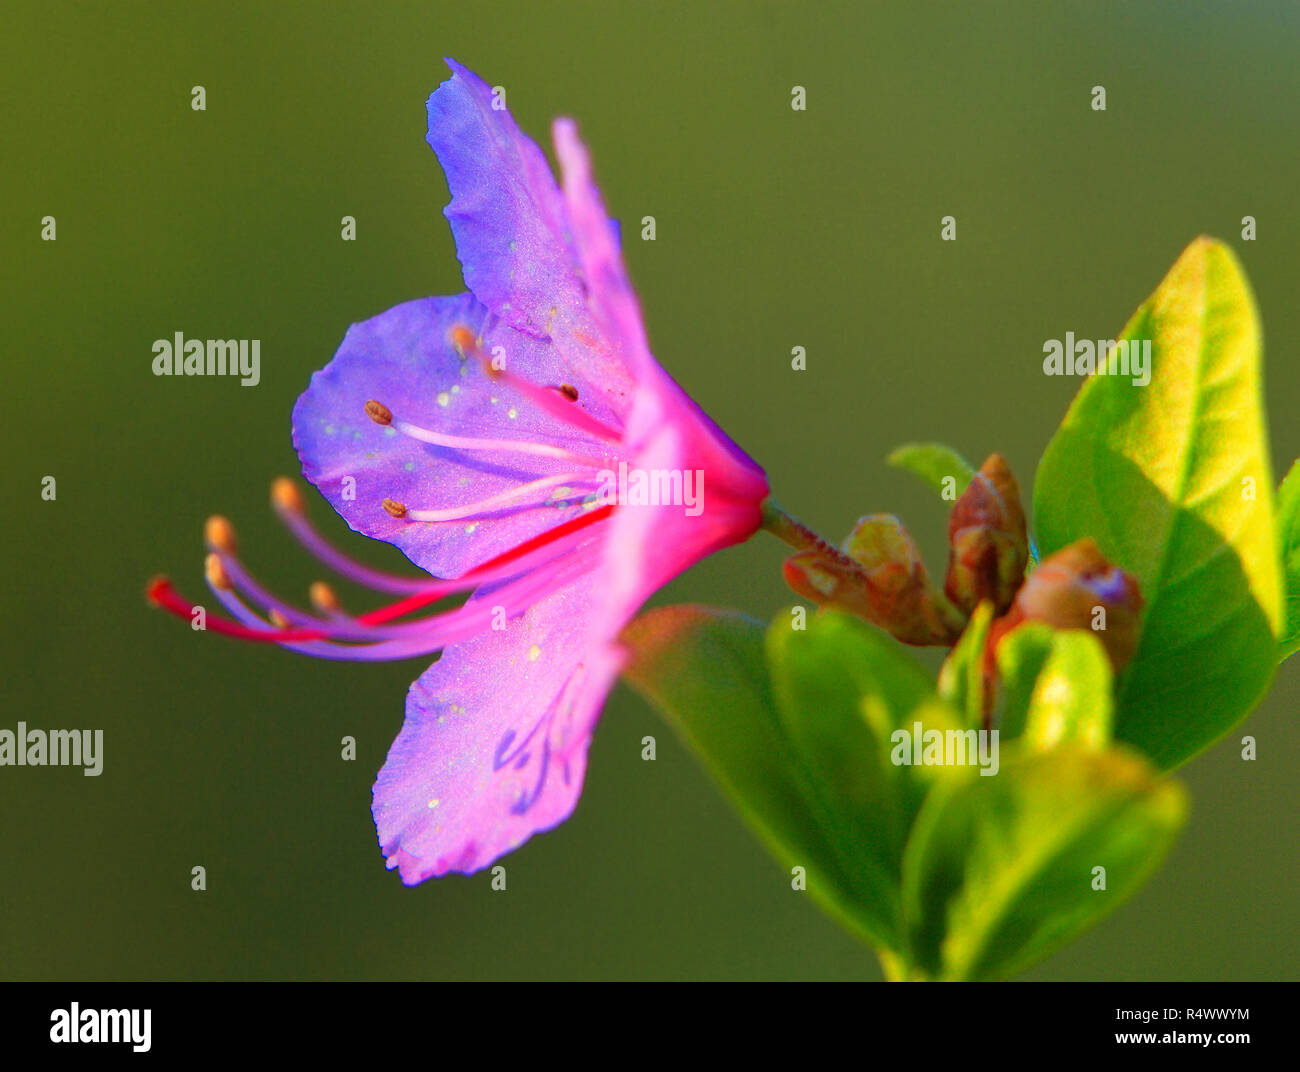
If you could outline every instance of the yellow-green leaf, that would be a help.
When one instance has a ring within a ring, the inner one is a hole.
[[[803,868],[807,890],[830,915],[851,931],[880,948],[899,949],[902,943],[898,887],[899,863],[885,861],[889,836],[880,829],[854,830],[839,787],[820,783],[822,773],[810,770],[800,741],[792,739],[777,710],[768,669],[764,626],[736,612],[691,606],[676,606],[650,610],[627,627],[622,638],[632,655],[624,677],[656,706],[714,777],[734,805],[785,869]],[[852,791],[871,796],[879,767],[870,751],[861,755],[844,754],[841,773],[852,779]],[[855,709],[826,711],[826,718],[839,733],[845,730]]]
[[[1097,637],[1085,630],[1056,630],[1042,623],[1030,622],[1016,628],[1001,641],[996,654],[1003,697],[1000,724],[1003,740],[1021,738],[1028,747],[1046,749],[1070,740],[1099,749],[1110,742],[1112,723],[1112,671],[1106,652]]]
[[[977,606],[960,638],[941,666],[938,681],[938,694],[965,715],[966,724],[974,729],[984,726],[985,701],[984,657],[989,632],[993,617],[993,604],[986,600]]]
[[[1139,747],[1164,768],[1177,766],[1225,733],[1261,699],[1271,682],[1281,627],[1281,589],[1273,517],[1271,472],[1261,395],[1260,330],[1252,295],[1236,258],[1224,244],[1203,237],[1192,243],[1122,332],[1121,342],[1150,341],[1150,381],[1143,387],[1130,375],[1096,374],[1086,380],[1040,463],[1035,486],[1035,519],[1040,548],[1045,556],[1082,537],[1093,537],[1106,557],[1138,578],[1146,605],[1137,655],[1117,685],[1115,736]]]
[[[889,465],[912,472],[941,495],[951,492],[953,502],[965,491],[976,471],[974,467],[955,451],[945,445],[937,443],[909,443],[896,448],[886,459]]]
[[[1278,537],[1283,575],[1284,606],[1284,623],[1280,640],[1279,659],[1284,659],[1300,649],[1300,460],[1293,464],[1278,490],[1276,506]]]
[[[935,787],[919,814],[904,860],[903,896],[911,942],[912,969],[929,978],[960,980],[1005,978],[1022,971],[1106,915],[1135,890],[1161,862],[1186,817],[1186,795],[1180,784],[1159,775],[1141,755],[1120,749],[1098,751],[1073,743],[1040,752],[1026,751],[1004,761],[996,777],[957,776]]]

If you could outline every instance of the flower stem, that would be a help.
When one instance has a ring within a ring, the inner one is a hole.
[[[762,521],[760,526],[799,551],[815,551],[855,573],[859,573],[862,567],[815,532],[781,508],[773,498],[769,497],[762,502]]]

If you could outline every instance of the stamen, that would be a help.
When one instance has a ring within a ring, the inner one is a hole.
[[[272,501],[278,515],[295,537],[318,559],[334,571],[364,587],[395,593],[425,591],[431,582],[426,578],[404,577],[364,565],[332,546],[314,527],[307,516],[304,502],[296,484],[287,477],[279,477],[272,484]]]
[[[323,633],[310,630],[281,630],[248,627],[236,622],[231,622],[221,618],[211,617],[206,620],[206,630],[237,638],[256,641],[278,643],[288,640],[309,640],[324,637]],[[155,577],[146,588],[146,598],[152,603],[183,619],[191,619],[195,606],[180,597],[169,579],[165,577]]]
[[[577,388],[570,384],[564,383],[557,388],[569,401],[574,402],[578,401],[579,395]]]
[[[255,631],[257,636],[241,638],[269,641],[291,651],[328,657],[364,658],[364,654],[346,654],[393,647],[397,643],[410,644],[414,638],[411,626],[391,628],[390,632],[403,627],[408,632],[401,641],[376,636],[369,630],[359,628],[348,630],[347,623],[331,624],[328,630],[285,630],[272,628],[233,591],[217,590],[215,594],[225,608],[235,619],[234,623],[219,618],[220,625],[230,627],[219,630],[228,634],[235,630]],[[337,642],[339,638],[370,643],[342,644]],[[345,654],[330,657],[331,650]]]
[[[205,560],[205,575],[208,582],[213,588],[228,590],[233,589],[233,584],[223,565],[221,556],[215,552],[208,554]]]
[[[516,561],[569,535],[601,521],[611,516],[615,508],[613,504],[608,504],[574,518],[527,541],[497,556],[466,574],[461,580],[467,580],[473,577],[480,577],[503,566]]]
[[[205,542],[210,549],[227,553],[235,553],[237,544],[235,533],[233,526],[225,517],[218,515],[212,515],[205,523]]]
[[[288,623],[294,627],[310,629],[335,640],[370,641],[403,639],[422,633],[425,622],[415,621],[383,627],[362,624],[339,611],[337,615],[329,614],[324,618],[316,617],[286,602],[267,590],[232,556],[218,556],[230,583],[230,587],[213,587],[214,594],[226,608],[247,624],[266,624],[234,592],[241,593],[255,604],[265,608],[267,618],[274,624]],[[453,594],[445,583],[441,588],[440,595]],[[313,601],[322,597],[320,593],[312,591]]]
[[[538,507],[545,505],[545,501],[534,501],[538,492],[553,487],[567,484],[589,482],[591,478],[580,473],[564,473],[538,479],[518,486],[502,493],[459,507],[439,509],[413,509],[404,513],[410,520],[424,522],[441,522],[470,519],[487,515],[510,506],[527,505]]]
[[[609,467],[609,459],[581,454],[563,447],[548,444],[511,440],[458,436],[429,430],[402,420],[393,420],[392,427],[403,434],[430,444],[464,450],[488,450],[512,452],[561,459],[571,463],[599,469]],[[549,395],[555,405],[561,405],[560,401]]]
[[[368,400],[365,405],[365,412],[374,422],[383,426],[391,425],[392,421],[392,414],[390,410],[380,402],[373,400]]]
[[[557,588],[570,583],[591,567],[589,562],[572,557],[559,568],[541,575],[529,574],[504,589],[497,590],[492,601],[466,605],[407,626],[374,632],[375,637],[394,636],[397,628],[408,630],[398,639],[382,639],[374,643],[340,644],[319,633],[313,639],[302,630],[277,631],[265,628],[260,618],[233,592],[218,591],[221,602],[239,620],[235,623],[216,618],[217,631],[250,639],[270,641],[297,652],[323,658],[359,661],[382,661],[430,654],[441,648],[478,636],[492,625],[497,604],[506,606],[507,619],[516,617],[535,601]],[[189,616],[188,606],[171,591],[166,595],[176,604],[167,608],[184,616]],[[341,624],[335,635],[341,635],[347,625]]]
[[[552,389],[540,386],[496,364],[480,347],[473,332],[462,325],[455,325],[448,333],[449,339],[459,352],[477,357],[489,378],[503,382],[528,398],[553,416],[592,435],[614,442],[622,442],[623,431],[609,425],[578,407],[564,404],[556,397]],[[571,402],[577,402],[577,390],[566,384],[574,392],[571,396],[561,386],[560,391]]]
[[[278,614],[283,621],[302,627],[317,627],[326,624],[270,592],[256,580],[234,555],[219,554],[211,557],[217,557],[221,575],[228,581],[225,585],[214,584],[214,576],[210,572],[207,579],[220,599],[224,591],[235,590],[242,592],[255,603],[266,609],[268,615]]]
[[[305,505],[296,485],[288,477],[279,477],[272,484],[272,499],[281,517],[304,546],[337,572],[362,585],[382,591],[411,593],[411,600],[400,603],[406,608],[393,616],[375,620],[387,621],[446,597],[501,578],[507,566],[609,515],[613,506],[599,508],[556,527],[456,578],[451,580],[406,578],[376,570],[354,561],[328,544],[313,528],[305,513]],[[280,606],[286,613],[292,610],[257,585],[232,557],[225,562],[229,573],[234,574],[236,586],[249,593],[263,606]],[[414,516],[402,503],[386,498],[384,508],[393,517]],[[564,483],[576,483],[588,478],[571,473],[544,479]]]
[[[306,507],[299,488],[297,484],[288,477],[278,477],[273,481],[271,492],[273,505],[279,510],[291,514],[305,515]]]
[[[445,584],[471,587],[497,579],[494,575],[503,567],[511,564],[574,533],[609,517],[616,508],[611,504],[596,509],[553,528],[497,556],[459,578]],[[380,624],[403,616],[434,602],[446,594],[446,590],[431,589],[427,592],[417,593],[377,610],[358,616],[357,620],[367,624]]]
[[[462,357],[471,354],[477,355],[481,353],[474,332],[464,325],[454,325],[448,332],[448,339]]]
[[[309,588],[309,599],[315,609],[321,614],[337,616],[344,614],[340,601],[331,587],[323,581],[314,581]]]
[[[507,577],[506,567],[518,564],[521,571],[516,581],[496,591],[504,603],[513,604],[515,614],[592,566],[576,545],[558,550],[561,541],[612,516],[614,505],[605,505],[551,529],[491,559],[456,580],[432,582],[426,589],[389,605],[321,628],[289,626],[285,615],[273,607],[267,615],[275,625],[264,624],[229,588],[214,584],[216,596],[243,621],[209,617],[205,624],[210,631],[236,638],[276,644],[315,655],[334,658],[371,659],[400,658],[433,650],[475,634],[464,608],[368,635],[391,636],[400,628],[413,639],[384,640],[372,645],[349,646],[307,643],[344,635],[358,636],[357,627],[385,625],[448,595]],[[196,607],[178,594],[169,579],[156,576],[145,590],[148,601],[183,619],[190,620]],[[559,552],[545,561],[524,566],[520,561],[547,547]],[[216,576],[225,581],[236,562],[216,556],[224,570]],[[429,634],[433,622],[456,627]],[[473,609],[489,615],[492,609],[485,603]],[[239,579],[251,581],[241,569]]]

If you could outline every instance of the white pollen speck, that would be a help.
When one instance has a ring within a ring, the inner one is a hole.
[[[498,398],[494,397],[490,397],[490,403],[494,405],[498,404]]]
[[[528,657],[529,661],[535,661],[541,656],[541,648],[535,644],[529,648]]]
[[[460,390],[459,385],[453,385],[450,389],[450,393],[454,394],[458,394]]]
[[[508,417],[511,419],[515,419],[517,416],[517,410],[512,406],[508,411]]]
[[[450,394],[447,392],[440,392],[437,396],[437,403],[443,407],[448,407],[450,400]]]
[[[471,522],[465,526],[465,530],[464,530],[467,534],[475,531],[479,524],[479,522]]]
[[[428,809],[434,809],[438,807],[440,803],[440,799],[434,798],[428,802]]]

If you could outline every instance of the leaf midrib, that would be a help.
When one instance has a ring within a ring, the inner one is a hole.
[[[1103,813],[1084,811],[1058,838],[1044,839],[1039,843],[1040,847],[1022,865],[1003,872],[1012,876],[1010,881],[996,882],[991,888],[995,894],[992,911],[972,914],[976,918],[987,921],[973,930],[975,939],[962,967],[966,970],[982,961],[991,936],[996,934],[1007,914],[1007,910],[1036,877],[1046,873],[1049,863],[1065,854],[1067,850],[1082,840],[1088,831],[1141,799],[1151,787],[1147,786],[1113,801]],[[986,908],[990,902],[986,900],[981,907]]]
[[[1209,251],[1207,250],[1200,262],[1197,300],[1200,307],[1197,328],[1196,354],[1192,395],[1192,412],[1180,445],[1181,456],[1176,491],[1170,497],[1171,508],[1161,541],[1159,562],[1149,589],[1155,595],[1144,610],[1142,625],[1149,619],[1153,607],[1160,600],[1168,571],[1172,537],[1182,511],[1194,452],[1191,448],[1196,439],[1196,432],[1203,410],[1203,384],[1206,355],[1206,322],[1208,310],[1208,293]],[[1134,675],[1126,674],[1120,686],[1116,705],[1120,710],[1131,689]],[[1142,659],[1149,642],[1149,633],[1143,627],[1139,633],[1138,648],[1134,655],[1134,664]]]

